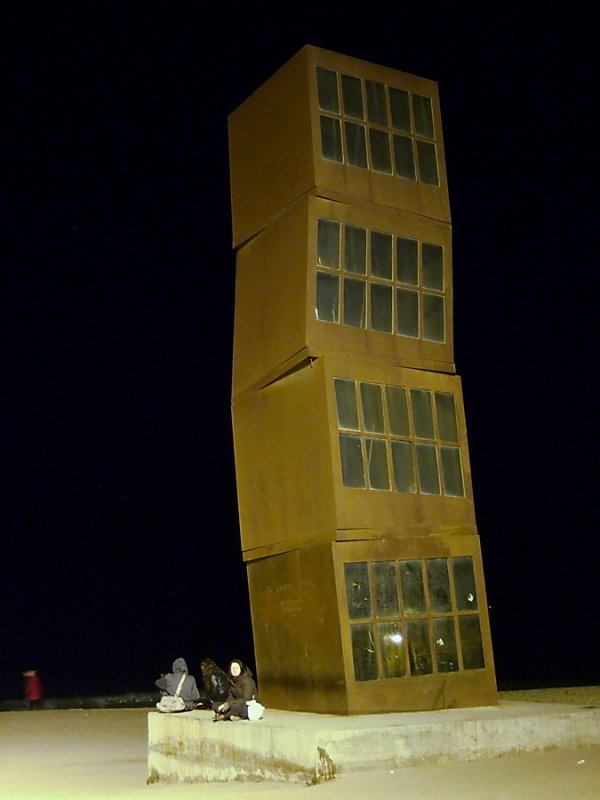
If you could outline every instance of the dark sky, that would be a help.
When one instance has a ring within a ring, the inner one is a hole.
[[[4,423],[2,628],[0,634],[0,698],[19,694],[21,669],[37,665],[52,695],[146,689],[181,654],[195,672],[201,657],[253,659],[247,587],[240,550],[229,408],[235,260],[231,247],[227,115],[307,42],[439,82],[454,234],[455,360],[463,382],[478,525],[482,542],[498,681],[597,680],[600,676],[595,606],[598,577],[594,497],[597,402],[594,282],[591,157],[596,148],[592,113],[595,54],[583,24],[558,10],[472,17],[443,2],[408,12],[397,3],[367,7],[367,19],[347,4],[280,5],[223,3],[211,9],[192,1],[151,4],[112,2],[27,7],[6,25],[4,135],[7,164],[2,218],[8,233],[3,371],[8,400]]]

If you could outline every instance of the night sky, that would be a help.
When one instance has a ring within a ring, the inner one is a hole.
[[[592,113],[596,52],[584,23],[556,10],[470,16],[446,2],[408,11],[399,3],[368,6],[366,19],[346,4],[310,3],[293,7],[223,2],[209,11],[192,0],[166,3],[112,2],[37,6],[24,4],[4,29],[4,151],[7,156],[2,216],[8,240],[3,271],[7,279],[2,363],[7,402],[3,422],[2,625],[0,635],[0,699],[20,696],[20,671],[37,666],[51,696],[146,690],[181,655],[197,675],[201,658],[254,660],[246,579],[240,550],[230,412],[235,257],[231,247],[227,115],[306,43],[433,79],[439,83],[454,235],[455,361],[463,383],[478,527],[481,536],[498,682],[600,681],[596,592],[598,581],[596,510],[597,355],[592,248],[595,226],[591,156],[597,148]]]

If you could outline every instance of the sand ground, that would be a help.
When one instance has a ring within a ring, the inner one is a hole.
[[[553,750],[474,762],[460,762],[434,766],[410,767],[388,772],[368,772],[341,776],[330,782],[314,786],[266,783],[146,785],[147,709],[90,710],[46,710],[31,712],[5,712],[0,714],[0,800],[39,800],[50,798],[65,800],[116,798],[123,800],[234,800],[362,800],[535,800],[600,800],[600,747]],[[600,705],[600,687],[505,693],[504,699],[550,702],[571,702],[578,705]]]

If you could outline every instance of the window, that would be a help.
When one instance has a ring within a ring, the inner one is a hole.
[[[455,397],[453,393],[395,386],[338,378],[334,379],[343,485],[348,487],[464,498],[465,492]]]
[[[350,562],[343,565],[355,680],[359,681],[416,676],[479,669],[485,666],[473,560],[471,555],[451,558],[435,558],[392,561]]]
[[[317,75],[322,151],[324,159],[436,186],[440,185],[439,178],[432,104],[431,98],[412,93],[377,82],[323,68],[317,68]]]
[[[418,240],[320,217],[317,221],[317,285],[315,315],[318,320],[374,330],[439,343],[445,343],[444,249],[442,245]]]

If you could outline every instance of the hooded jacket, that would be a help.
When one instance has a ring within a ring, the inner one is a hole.
[[[186,662],[183,658],[178,658],[173,662],[172,669],[173,671],[162,676],[154,683],[161,691],[161,695],[165,694],[174,696],[182,676],[185,675],[180,694],[185,704],[187,710],[194,708],[195,702],[199,700],[200,696],[194,676],[188,674],[188,670]]]
[[[235,700],[242,700],[246,701],[257,697],[257,686],[252,672],[240,659],[233,659],[231,663],[236,663],[240,665],[241,672],[239,676],[229,675],[230,689],[230,697]]]

